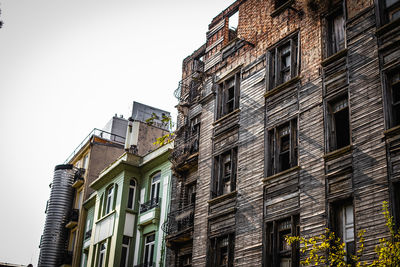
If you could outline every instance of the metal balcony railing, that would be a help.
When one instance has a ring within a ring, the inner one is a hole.
[[[92,136],[96,136],[101,138],[121,144],[125,144],[125,137],[121,136],[102,130],[95,128],[83,139],[83,140],[68,157],[65,161],[64,163],[68,163],[80,150],[87,142]]]
[[[154,198],[140,205],[140,213],[143,213],[156,207],[158,207],[161,202],[161,198]]]
[[[186,158],[195,153],[198,152],[199,148],[199,139],[198,135],[197,135],[186,138],[182,138],[185,140],[176,140],[174,149],[171,155],[171,159],[173,163],[178,164],[186,160]]]
[[[148,263],[141,263],[137,265],[134,266],[136,267],[155,267],[156,265],[156,263],[152,262]]]
[[[194,222],[194,205],[191,205],[175,211],[170,212],[168,215],[167,221],[163,226],[163,231],[168,235],[175,234],[184,230],[188,229],[193,226]]]

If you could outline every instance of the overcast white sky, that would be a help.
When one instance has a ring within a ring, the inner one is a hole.
[[[22,264],[33,263],[36,267],[39,251],[38,247],[45,219],[45,206],[50,193],[49,184],[52,179],[54,166],[62,163],[74,149],[93,128],[102,128],[116,112],[128,118],[133,100],[176,113],[174,107],[177,102],[173,95],[181,76],[182,60],[205,42],[205,33],[213,17],[235,0],[112,0],[0,0],[1,15],[4,25],[0,32],[0,206],[0,261]]]

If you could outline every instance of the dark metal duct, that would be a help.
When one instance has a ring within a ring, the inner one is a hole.
[[[71,205],[74,195],[74,190],[72,186],[74,180],[75,168],[70,164],[65,164],[61,165],[56,165],[54,172],[54,176],[51,188],[51,192],[48,206],[46,220],[43,235],[41,240],[38,266],[58,266],[62,264],[65,256],[66,248],[66,239],[68,238],[65,226],[68,220],[68,215],[71,209]]]

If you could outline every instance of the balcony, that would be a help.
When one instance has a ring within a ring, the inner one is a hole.
[[[186,132],[181,132],[183,133],[178,133],[175,142],[175,146],[170,158],[171,161],[176,169],[177,170],[188,168],[190,167],[190,164],[185,163],[191,163],[196,157],[197,153],[199,150],[199,135],[192,136],[188,138],[185,138]],[[186,165],[187,166],[181,166]]]
[[[74,181],[72,185],[72,187],[76,189],[80,187],[84,182],[84,178],[83,177],[85,173],[85,169],[83,168],[79,168],[76,172],[74,176]]]
[[[137,265],[134,266],[136,267],[155,267],[156,265],[157,264],[153,262],[151,263],[141,263]]]
[[[161,199],[159,198],[154,198],[140,205],[139,226],[141,226],[146,225],[151,223],[156,224],[158,223],[160,215],[160,209],[158,208],[161,203]]]
[[[144,213],[153,208],[158,207],[158,206],[161,201],[161,199],[159,198],[154,198],[140,205],[140,213]]]
[[[166,238],[171,242],[175,242],[176,243],[188,241],[192,238],[192,232],[194,221],[194,205],[191,205],[175,211],[170,212],[168,216],[167,222],[163,226],[163,231],[166,232],[167,236]]]
[[[68,217],[68,221],[66,225],[66,228],[72,228],[76,226],[78,222],[79,216],[79,210],[77,209],[72,209],[69,213]]]

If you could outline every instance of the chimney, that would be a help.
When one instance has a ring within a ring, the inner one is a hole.
[[[132,119],[132,117],[131,116],[128,120],[128,124],[127,129],[125,143],[125,150],[128,151],[134,146],[136,147],[138,143],[139,127],[139,122]]]

